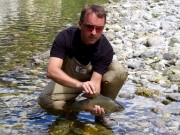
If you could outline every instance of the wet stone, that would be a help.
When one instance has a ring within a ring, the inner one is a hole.
[[[166,98],[172,101],[179,102],[180,102],[180,93],[170,93],[172,94],[167,94]]]
[[[160,92],[157,90],[152,89],[143,87],[142,87],[138,89],[137,89],[135,93],[135,94],[147,97],[153,97],[153,95],[158,95],[156,96],[160,95]]]
[[[168,76],[170,81],[175,82],[180,82],[180,74],[169,74]]]
[[[177,58],[175,54],[169,53],[164,53],[163,56],[163,58],[167,60],[171,60]]]

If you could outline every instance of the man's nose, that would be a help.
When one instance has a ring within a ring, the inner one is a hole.
[[[96,28],[95,28],[90,32],[94,35],[96,35],[97,31],[96,33]]]

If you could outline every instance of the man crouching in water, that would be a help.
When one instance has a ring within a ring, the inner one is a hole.
[[[71,27],[60,32],[56,37],[52,45],[48,67],[47,73],[47,77],[52,80],[38,98],[38,102],[42,108],[46,111],[51,114],[58,115],[64,113],[63,107],[66,105],[67,101],[73,101],[80,93],[84,92],[89,96],[95,93],[99,93],[114,100],[118,94],[127,77],[127,70],[117,61],[113,60],[114,53],[113,49],[111,45],[107,39],[103,34],[103,30],[106,23],[106,13],[103,7],[99,5],[87,5],[82,9],[79,23],[79,27]],[[104,109],[100,105],[95,105],[93,111],[91,112],[96,118],[96,120],[100,122],[107,127],[112,126],[112,122],[104,115],[105,113]]]

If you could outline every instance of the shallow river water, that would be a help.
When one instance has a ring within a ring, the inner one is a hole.
[[[94,121],[94,117],[88,113],[81,112],[78,116],[77,121],[64,119],[63,117],[50,115],[41,109],[37,103],[37,98],[49,80],[46,77],[47,57],[41,57],[41,59],[31,59],[35,56],[45,56],[40,54],[42,54],[51,48],[51,45],[54,38],[59,31],[67,27],[78,24],[79,12],[82,6],[87,3],[94,2],[108,2],[108,0],[25,0],[0,0],[0,75],[0,135],[17,135],[21,134],[28,135],[77,135],[135,135],[178,135],[180,132],[180,118],[179,113],[180,107],[179,100],[168,105],[161,104],[161,100],[165,98],[160,96],[151,98],[136,95],[135,92],[139,86],[144,85],[164,91],[165,88],[156,83],[152,83],[146,80],[147,76],[153,72],[151,69],[135,70],[129,69],[129,80],[126,82],[116,100],[122,104],[126,109],[122,112],[114,113],[110,116],[119,122],[117,126],[111,130],[109,130]],[[155,7],[153,2],[156,2],[160,6],[168,1],[151,0],[141,1],[129,0],[138,7],[134,6],[133,9],[128,10],[131,4],[125,0],[123,4],[119,6],[116,2],[109,10],[109,15],[116,16],[109,19],[109,27],[114,26],[116,32],[119,27],[115,27],[115,22],[123,28],[130,28],[125,21],[125,27],[119,19],[119,13],[128,14],[136,9],[148,7],[152,8]],[[179,85],[173,85],[169,90],[174,90],[173,86],[177,86],[175,90],[179,91]],[[168,6],[172,5],[176,8],[179,6],[174,6],[170,1]],[[119,12],[115,13],[116,7]],[[112,32],[107,30],[107,34]],[[123,31],[122,31],[117,35],[121,35]],[[131,51],[131,46],[127,50]],[[122,46],[116,46],[117,49]],[[115,35],[114,32],[110,37]],[[126,44],[124,48],[128,47]],[[145,6],[142,4],[148,4]],[[141,11],[140,13],[145,13]]]
[[[57,33],[57,32],[66,27],[72,25],[77,25],[78,21],[80,8],[86,3],[97,2],[97,0],[81,0],[77,1],[69,0],[68,1],[64,0],[0,0],[0,55],[1,53],[0,62],[0,130],[0,134],[9,134],[7,135],[24,134],[55,134],[55,132],[61,130],[54,128],[57,126],[53,123],[58,121],[57,116],[49,115],[40,108],[37,103],[36,100],[39,94],[42,90],[48,80],[45,75],[46,69],[46,65],[42,65],[38,67],[32,63],[31,58],[32,56],[40,54],[45,51],[50,49],[53,39]],[[107,0],[101,0],[100,3],[107,2]]]

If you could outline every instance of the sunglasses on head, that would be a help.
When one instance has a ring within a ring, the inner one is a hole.
[[[97,26],[85,23],[86,22],[82,22],[82,23],[88,31],[93,31],[95,28],[96,32],[99,32],[103,30],[104,28],[104,26]]]

